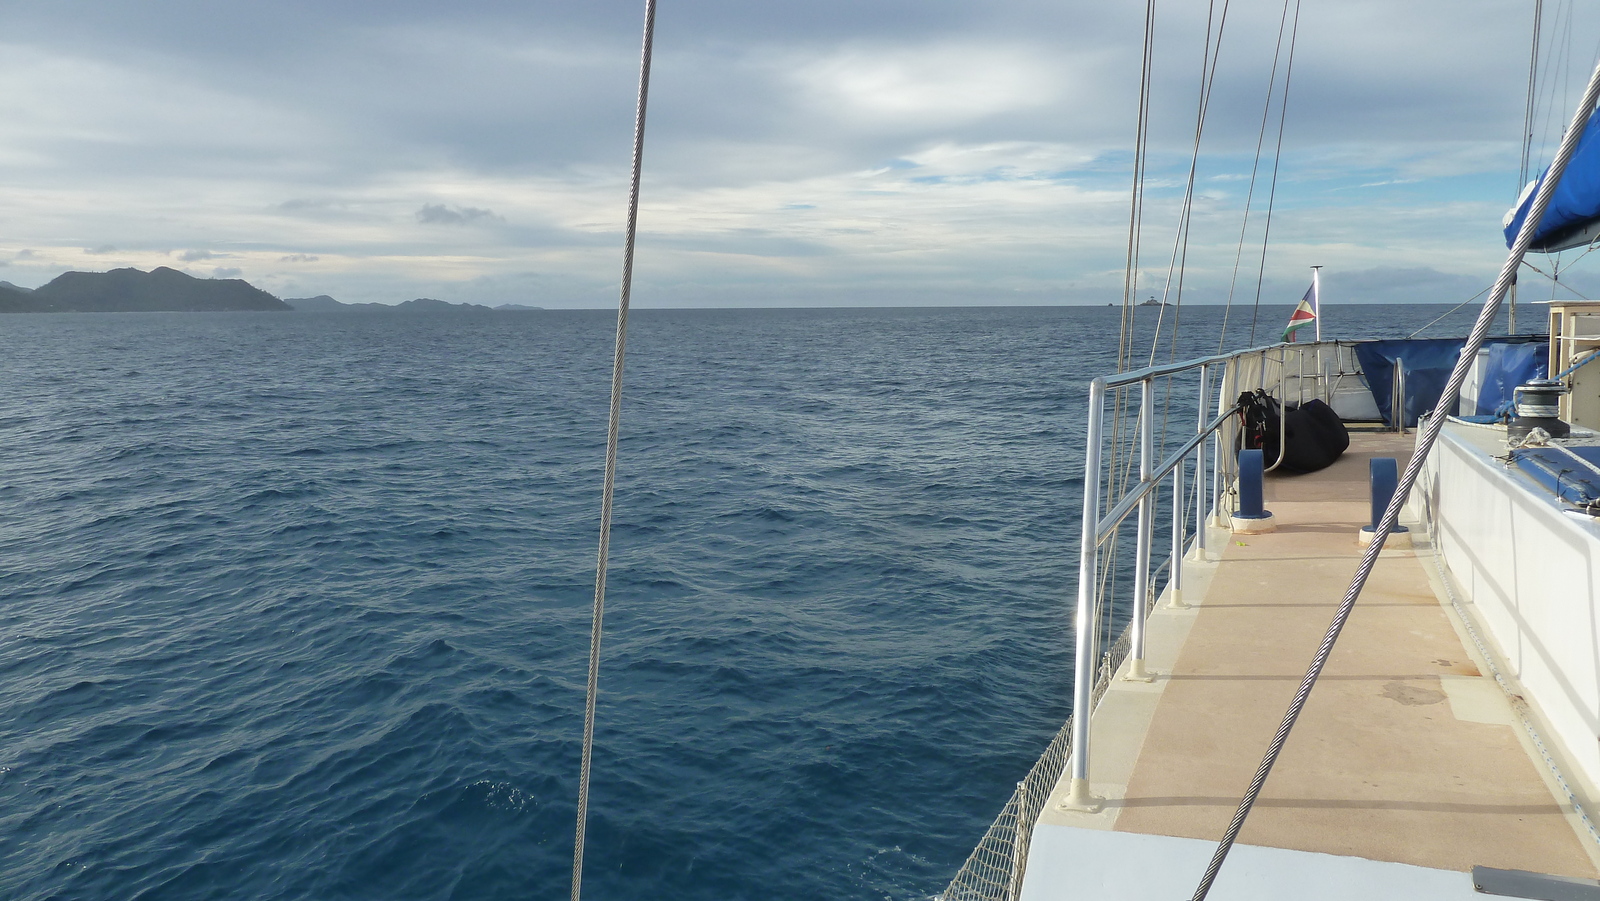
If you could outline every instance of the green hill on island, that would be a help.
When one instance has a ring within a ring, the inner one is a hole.
[[[489,313],[497,310],[538,311],[542,308],[510,303],[493,308],[472,303],[453,303],[431,298],[418,298],[397,304],[373,303],[343,303],[327,295],[282,300],[240,279],[200,279],[167,267],[159,267],[148,273],[132,267],[102,272],[68,272],[32,291],[0,280],[0,313],[125,312],[201,312],[268,311],[403,313]]]
[[[30,292],[10,285],[0,286],[0,313],[53,312],[188,312],[289,311],[291,307],[272,295],[238,279],[198,279],[168,267],[159,267],[149,273],[129,267],[100,273],[68,272]]]

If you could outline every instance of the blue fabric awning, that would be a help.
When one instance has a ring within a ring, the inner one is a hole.
[[[1596,228],[1600,223],[1600,111],[1591,117],[1534,236],[1530,251],[1551,252],[1588,243],[1600,233]],[[1536,190],[1525,190],[1504,230],[1506,246],[1511,247],[1526,218]],[[1534,185],[1542,184],[1548,172],[1547,168]]]
[[[1547,377],[1548,345],[1542,341],[1528,341],[1523,343],[1493,342],[1489,344],[1488,364],[1476,399],[1475,414],[1496,414],[1502,405],[1512,402],[1514,388],[1533,380]]]
[[[1355,352],[1378,410],[1386,425],[1393,427],[1390,417],[1393,371],[1396,360],[1402,360],[1406,375],[1405,426],[1415,426],[1419,416],[1432,410],[1442,394],[1454,366],[1466,342],[1464,338],[1400,339],[1364,342],[1355,345]],[[1477,413],[1493,413],[1503,402],[1511,400],[1511,389],[1545,373],[1544,340],[1530,335],[1494,339],[1486,344],[1490,351],[1489,367],[1476,401]]]

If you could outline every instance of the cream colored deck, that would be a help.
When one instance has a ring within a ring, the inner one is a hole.
[[[1240,839],[1241,844],[1317,852],[1457,871],[1480,865],[1583,877],[1597,877],[1593,843],[1580,837],[1563,794],[1559,802],[1547,769],[1532,758],[1526,734],[1494,679],[1482,675],[1430,580],[1431,556],[1392,545],[1383,554]],[[1324,473],[1268,479],[1266,504],[1281,524],[1276,533],[1245,538],[1213,530],[1212,563],[1190,566],[1197,585],[1184,591],[1191,610],[1159,609],[1150,622],[1151,684],[1116,682],[1093,720],[1091,785],[1108,803],[1097,815],[1063,811],[1053,797],[1040,823],[1212,840],[1220,837],[1321,640],[1360,557],[1355,532],[1367,518],[1367,462],[1372,455],[1396,456],[1403,468],[1414,438],[1358,433],[1345,457]]]

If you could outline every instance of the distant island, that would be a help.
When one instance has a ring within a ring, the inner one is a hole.
[[[485,313],[495,311],[537,311],[543,308],[518,304],[505,304],[495,307],[466,303],[453,303],[431,298],[419,298],[398,304],[366,303],[343,303],[327,295],[282,300],[239,279],[200,279],[167,267],[159,267],[147,273],[133,267],[102,272],[66,272],[38,289],[27,289],[0,280],[0,313],[127,312],[231,312],[235,311],[421,313]]]
[[[0,285],[0,313],[63,312],[250,311],[290,311],[290,307],[278,298],[239,279],[198,279],[168,267],[159,267],[148,273],[132,268],[118,269],[100,273],[68,272],[32,291],[8,284]]]
[[[466,303],[453,303],[431,298],[419,298],[398,304],[368,303],[342,303],[327,294],[306,298],[289,298],[284,301],[293,309],[302,312],[381,313],[456,313],[460,312],[481,313],[496,311],[537,311],[543,308],[516,304],[505,304],[495,307]]]

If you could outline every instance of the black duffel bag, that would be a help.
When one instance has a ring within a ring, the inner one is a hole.
[[[1332,464],[1349,446],[1348,432],[1337,414],[1323,401],[1315,398],[1298,406],[1290,406],[1284,413],[1275,399],[1260,389],[1240,395],[1243,447],[1262,450],[1266,467],[1271,467],[1279,456],[1280,420],[1282,416],[1283,459],[1277,470],[1295,473],[1307,473],[1320,470]]]

